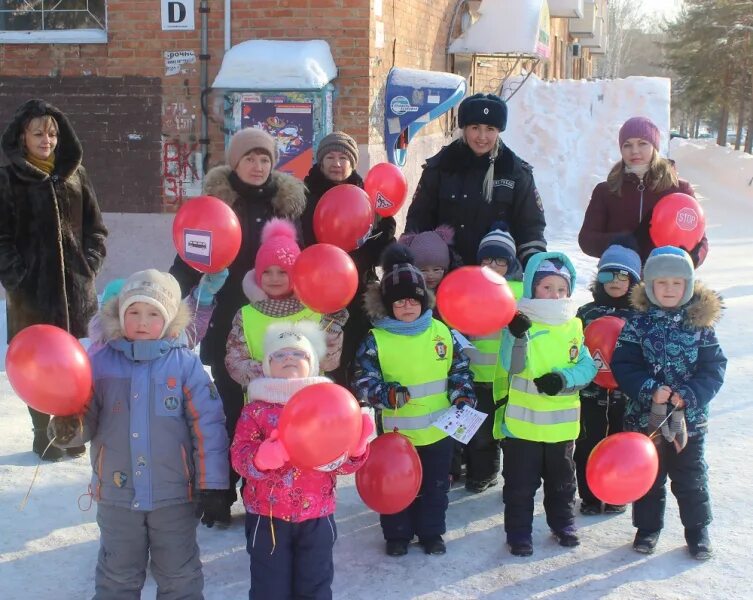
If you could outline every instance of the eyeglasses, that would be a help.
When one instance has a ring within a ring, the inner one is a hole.
[[[278,361],[282,361],[289,357],[298,360],[308,360],[309,358],[308,354],[302,350],[288,349],[282,349],[274,352],[270,355],[270,359]]]
[[[493,264],[499,267],[504,267],[509,265],[509,261],[504,258],[483,258],[480,262],[482,266],[490,266]]]
[[[603,284],[609,283],[616,280],[622,282],[629,281],[630,276],[627,272],[623,271],[600,271],[597,276],[597,281]]]
[[[401,308],[408,306],[417,306],[420,304],[420,300],[410,298],[403,299],[397,300],[392,303],[394,307]]]

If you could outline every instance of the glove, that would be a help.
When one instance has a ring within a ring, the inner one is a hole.
[[[274,470],[279,468],[289,461],[289,456],[283,445],[278,438],[279,434],[276,428],[271,433],[269,438],[265,439],[260,445],[253,459],[254,466],[261,471],[265,471]]]
[[[468,397],[458,396],[453,402],[453,404],[457,409],[461,410],[468,406],[475,409],[476,402]]]
[[[52,417],[49,421],[48,432],[53,434],[48,437],[54,438],[55,445],[65,445],[71,442],[77,434],[81,432],[83,428],[82,416],[78,415],[61,417]]]
[[[650,437],[658,431],[660,431],[662,435],[668,442],[673,443],[675,435],[670,429],[669,421],[667,418],[667,403],[661,404],[652,401],[648,423]]]
[[[362,456],[367,450],[369,439],[375,430],[374,422],[370,415],[366,414],[362,414],[362,433],[359,440],[352,450],[351,456],[355,458]]]
[[[407,387],[396,384],[389,384],[387,403],[387,408],[392,408],[396,409],[400,408],[410,401],[410,394]]]
[[[674,444],[677,453],[681,452],[687,444],[688,440],[688,435],[684,409],[675,409],[670,416],[669,423],[669,430],[673,436]]]
[[[194,298],[202,305],[206,306],[212,304],[214,297],[223,286],[229,275],[229,270],[226,268],[221,271],[216,273],[207,273],[202,276],[198,286],[193,291]]]
[[[563,389],[564,385],[563,379],[558,373],[552,372],[541,376],[533,380],[539,392],[551,396],[555,396]]]
[[[195,513],[197,517],[201,516],[201,522],[209,528],[213,527],[216,521],[223,521],[227,520],[228,512],[228,494],[227,490],[221,490],[210,489],[200,491],[198,497],[199,503]]]
[[[530,328],[532,324],[530,318],[520,311],[517,311],[507,327],[512,335],[517,338],[523,338],[525,334]]]
[[[688,253],[692,260],[694,267],[697,268],[701,262],[701,258],[700,254],[703,248],[703,240],[700,240],[690,251],[683,246],[679,246]]]

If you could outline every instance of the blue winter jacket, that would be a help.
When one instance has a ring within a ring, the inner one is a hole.
[[[708,422],[708,404],[722,386],[727,360],[720,347],[713,327],[721,315],[722,305],[720,296],[696,281],[693,298],[680,309],[663,309],[649,302],[643,283],[636,287],[631,294],[631,300],[638,313],[627,321],[618,340],[610,367],[620,387],[628,397],[625,412],[625,430],[647,431],[653,392],[664,384],[680,395],[686,403],[685,414],[689,436],[706,431]]]
[[[216,389],[196,354],[186,348],[185,342],[173,337],[176,323],[185,324],[186,314],[179,314],[164,339],[132,342],[123,338],[117,320],[117,301],[104,307],[101,314],[104,328],[108,330],[107,344],[91,357],[94,380],[94,394],[84,416],[83,433],[66,445],[79,445],[91,439],[92,492],[96,501],[140,511],[147,511],[191,501],[196,490],[229,488],[228,440],[222,403]]]

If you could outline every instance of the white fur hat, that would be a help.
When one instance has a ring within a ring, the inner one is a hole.
[[[309,356],[310,376],[319,376],[319,363],[326,353],[326,339],[325,334],[317,323],[309,320],[301,320],[296,322],[286,321],[271,324],[267,329],[264,340],[264,350],[263,371],[266,376],[270,376],[270,355],[276,351],[286,348],[293,348],[302,350]]]
[[[160,337],[164,336],[171,323],[177,315],[181,300],[181,290],[177,281],[171,274],[160,272],[154,268],[134,273],[126,280],[118,295],[118,309],[121,328],[125,330],[124,320],[125,312],[130,305],[141,301],[158,309],[164,320],[164,324]]]

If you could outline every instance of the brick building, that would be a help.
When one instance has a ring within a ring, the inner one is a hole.
[[[469,91],[494,91],[506,68],[499,57],[447,55],[448,42],[478,19],[479,0],[162,0],[163,10],[152,0],[81,0],[43,10],[46,5],[15,0],[0,0],[0,124],[6,124],[17,106],[30,97],[44,97],[68,113],[84,146],[84,162],[93,180],[104,212],[168,212],[200,189],[203,170],[223,161],[224,131],[216,94],[204,89],[220,69],[224,52],[232,45],[250,39],[308,40],[321,39],[328,42],[339,73],[334,83],[334,127],[350,132],[362,147],[362,170],[383,159],[384,80],[392,66],[439,71],[454,71],[469,78]],[[603,17],[606,0],[550,0],[549,58],[538,63],[521,61],[511,70],[532,69],[542,78],[589,77],[592,69],[590,52],[604,52]],[[429,124],[412,144],[406,171],[413,182],[422,161],[444,143],[452,125],[450,114]],[[192,30],[164,30],[163,19],[186,26],[193,20]],[[489,2],[515,3],[527,0],[483,0]],[[577,44],[570,22],[579,26]],[[202,29],[206,40],[206,52],[202,52]]]

